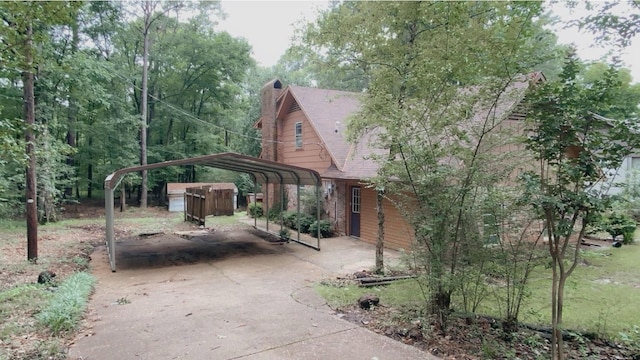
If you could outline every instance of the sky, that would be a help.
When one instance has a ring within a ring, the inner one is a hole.
[[[232,36],[245,38],[253,48],[253,56],[259,65],[267,67],[274,65],[289,46],[294,34],[295,24],[314,20],[318,10],[328,7],[328,1],[227,1],[221,1],[222,10],[227,14],[227,18],[219,23],[218,29],[229,32]],[[606,55],[608,50],[597,46],[591,34],[584,32],[579,32],[576,28],[564,29],[559,25],[554,29],[559,38],[559,43],[566,44],[574,43],[578,49],[578,54],[583,60],[592,61],[597,60]],[[634,82],[640,82],[640,57],[640,36],[638,36],[632,45],[620,54],[625,66],[631,69]],[[560,16],[564,23],[570,19],[585,14],[577,9],[571,12],[562,6],[553,7],[554,14]]]
[[[329,5],[326,1],[239,1],[221,1],[221,7],[227,15],[227,19],[219,22],[218,29],[229,32],[233,36],[246,38],[253,48],[253,56],[260,66],[268,67],[275,65],[291,43],[291,39],[294,34],[295,24],[301,21],[309,22],[315,19],[315,11],[318,7],[325,8]]]

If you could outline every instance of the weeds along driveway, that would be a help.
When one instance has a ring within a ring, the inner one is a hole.
[[[92,299],[85,329],[70,348],[69,359],[375,359],[435,359],[428,354],[338,318],[313,289],[313,283],[331,274],[353,272],[373,265],[375,248],[348,238],[322,239],[322,251],[318,252],[295,243],[272,245],[245,228],[234,228],[215,232],[210,236],[187,239],[171,235],[142,238],[134,237],[121,240],[117,247],[118,272],[110,272],[105,247],[98,248],[92,258],[93,273],[99,281]]]

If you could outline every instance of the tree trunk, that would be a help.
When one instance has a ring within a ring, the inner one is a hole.
[[[140,165],[147,165],[147,117],[148,95],[148,70],[149,36],[149,31],[151,20],[151,3],[146,1],[143,5],[144,13],[143,46],[143,62],[142,77],[141,112],[140,150]],[[148,174],[147,170],[143,170],[141,176],[140,203],[141,208],[147,208],[147,190]]]
[[[93,172],[93,166],[90,162],[88,165],[87,172],[87,178],[88,182],[87,189],[87,198],[90,199],[92,198],[92,194]]]
[[[126,200],[125,196],[126,196],[125,184],[123,183],[121,186],[120,205],[120,212],[124,212],[126,209]]]
[[[377,207],[378,229],[376,247],[375,272],[380,274],[384,272],[384,261],[383,257],[384,253],[384,243],[385,229],[384,225],[385,217],[383,205],[383,191],[379,190],[376,197],[377,203]]]
[[[561,329],[559,328],[558,319],[558,289],[559,289],[557,256],[554,253],[554,246],[551,244],[555,241],[550,234],[549,239],[552,262],[552,300],[551,304],[552,310],[552,331],[551,358],[555,360],[559,359],[561,355],[562,339]]]
[[[556,325],[556,329],[554,329],[554,336],[556,337],[557,357],[558,360],[564,360],[563,338],[562,333],[562,319],[564,288],[567,276],[562,271],[558,282],[557,297]]]
[[[66,141],[69,146],[74,149],[76,148],[76,127],[77,105],[77,99],[74,93],[74,86],[73,82],[69,86],[69,96],[68,100],[69,104],[68,108],[67,119],[68,124],[67,129]],[[77,51],[79,40],[78,25],[75,19],[72,24],[72,36],[71,51],[74,55]],[[72,184],[68,184],[65,188],[64,193],[65,197],[73,197],[73,189]],[[67,155],[66,164],[73,168],[74,165],[74,156],[70,154]]]
[[[37,206],[36,173],[35,136],[33,129],[35,122],[34,76],[32,67],[33,65],[33,31],[32,26],[30,23],[27,28],[27,35],[25,47],[25,60],[27,68],[22,74],[24,105],[24,114],[26,126],[25,134],[26,146],[26,153],[28,160],[26,171],[26,211],[27,233],[27,259],[36,262],[38,255],[38,237]]]

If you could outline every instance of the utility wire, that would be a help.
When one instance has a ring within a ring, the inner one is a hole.
[[[274,144],[296,144],[295,140],[290,142],[264,139],[260,137],[254,137],[249,135],[225,128],[224,126],[219,125],[210,123],[197,117],[190,113],[170,103],[164,101],[157,97],[153,95],[147,95],[151,98],[173,110],[183,115],[189,120],[193,121],[193,123],[197,123],[206,125],[238,136],[252,140],[260,140],[268,142]],[[132,86],[136,89],[141,91],[142,90],[138,85],[134,84],[132,80],[117,72],[112,72],[117,76],[126,81]],[[314,142],[308,143],[303,143],[303,145],[321,145],[320,143]]]

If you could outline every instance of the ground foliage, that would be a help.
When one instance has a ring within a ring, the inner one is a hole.
[[[453,313],[446,329],[442,329],[418,304],[411,302],[384,301],[368,310],[363,310],[352,297],[333,305],[338,317],[369,329],[409,345],[415,346],[425,351],[444,359],[525,359],[530,360],[547,359],[551,348],[550,329],[540,326],[521,324],[514,332],[506,333],[500,318],[464,313]],[[587,333],[567,330],[565,346],[566,359],[640,359],[640,349],[631,342],[626,343],[616,342],[591,332]],[[323,281],[323,285],[341,289],[357,287],[357,278],[361,275],[357,273]],[[377,293],[375,288],[369,288],[361,292]],[[388,274],[401,275],[402,271]]]
[[[26,261],[26,250],[23,243],[24,223],[13,221],[0,221],[1,232],[0,237],[0,359],[66,359],[68,347],[73,340],[76,330],[84,325],[79,322],[84,315],[84,305],[78,296],[91,290],[89,275],[83,272],[90,269],[91,254],[96,246],[104,245],[104,209],[102,201],[69,204],[60,216],[63,222],[40,227],[40,255],[36,264]],[[150,208],[146,211],[116,213],[117,221],[122,221],[116,232],[119,237],[127,236],[139,231],[156,231],[161,228],[170,226],[174,229],[184,227],[191,229],[190,225],[177,218],[163,209]],[[41,285],[37,283],[39,273],[46,270],[54,272],[56,276],[53,282]],[[62,286],[68,278],[78,278]],[[60,293],[55,290],[58,285],[64,287]],[[162,226],[157,222],[162,219]]]

